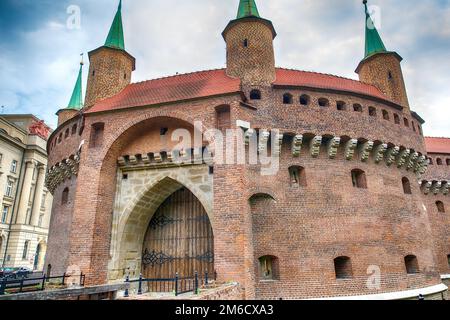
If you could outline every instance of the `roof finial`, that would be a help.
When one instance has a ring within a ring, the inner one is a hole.
[[[238,12],[237,19],[242,18],[254,16],[252,17],[260,17],[259,14],[255,1],[256,0],[240,0]]]
[[[81,53],[80,56],[81,56],[81,60],[80,65],[83,66],[84,64],[84,53]]]
[[[365,39],[366,42],[365,47],[365,58],[366,58],[375,53],[382,52],[387,52],[386,48],[380,36],[370,13],[367,5],[368,1],[366,0],[362,0],[365,7],[365,12],[366,16],[365,23],[365,28],[366,32]]]
[[[115,48],[116,49],[125,50],[122,19],[121,11],[122,5],[122,0],[119,1],[119,6],[115,16],[106,40],[105,45],[107,47]]]

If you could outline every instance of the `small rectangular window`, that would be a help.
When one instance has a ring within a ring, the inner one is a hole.
[[[14,182],[10,180],[8,180],[7,183],[6,187],[5,194],[7,197],[11,197],[13,196],[13,192]]]
[[[16,173],[17,171],[17,164],[18,164],[16,160],[13,160],[11,166],[11,171],[12,173]]]
[[[26,242],[25,240],[24,247],[22,256],[22,260],[27,260],[28,250],[29,244],[29,240],[27,240]]]
[[[9,206],[4,206],[2,211],[1,222],[1,223],[5,224],[7,221],[8,216],[9,212]]]

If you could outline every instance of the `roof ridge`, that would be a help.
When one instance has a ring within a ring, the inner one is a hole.
[[[438,137],[426,136],[423,138],[438,139],[445,139],[450,140],[450,137]]]
[[[276,69],[284,70],[301,72],[314,74],[323,75],[329,76],[346,80],[348,80],[359,83],[367,84],[367,83],[357,80],[346,77],[341,76],[328,73],[317,72],[315,71],[302,70],[290,68],[277,67]],[[369,83],[368,85],[370,85]]]
[[[152,79],[149,79],[136,82],[130,83],[130,85],[140,84],[148,82],[161,80],[174,78],[191,75],[209,72],[214,71],[218,71],[225,70],[225,68],[215,68],[217,69],[212,69],[196,71],[179,74],[164,76]],[[232,79],[234,78],[229,77]]]

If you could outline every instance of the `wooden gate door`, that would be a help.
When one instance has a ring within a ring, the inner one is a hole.
[[[154,215],[148,227],[144,241],[142,265],[144,277],[150,279],[158,279],[173,278],[178,271],[179,277],[193,277],[196,270],[201,277],[206,270],[212,276],[214,272],[214,245],[212,228],[208,215],[200,202],[187,188],[182,188],[167,198]]]

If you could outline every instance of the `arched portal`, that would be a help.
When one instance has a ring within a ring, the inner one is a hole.
[[[201,203],[189,189],[182,187],[167,198],[156,211],[149,224],[144,238],[142,262],[142,273],[144,277],[153,279],[164,278],[172,278],[177,272],[181,278],[193,276],[196,271],[202,274],[206,271],[212,275],[214,271],[214,240],[212,227],[207,212]]]

